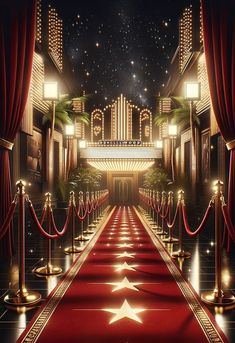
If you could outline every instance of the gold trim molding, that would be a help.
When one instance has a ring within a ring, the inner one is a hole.
[[[12,150],[14,145],[15,144],[5,139],[1,138],[0,139],[0,148],[3,148],[8,150]]]
[[[235,139],[232,140],[226,143],[226,146],[228,150],[232,150],[235,149]]]

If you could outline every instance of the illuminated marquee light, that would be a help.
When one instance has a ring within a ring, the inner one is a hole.
[[[151,111],[147,109],[143,109],[140,113],[140,118],[139,122],[140,126],[140,140],[144,139],[143,138],[143,133],[144,133],[145,138],[146,137],[149,137],[149,141],[152,142],[152,115]],[[148,126],[143,124],[144,121],[148,121],[149,123],[149,125]],[[143,129],[146,131],[143,132]],[[147,129],[148,129],[147,132],[146,129]]]
[[[198,82],[200,82],[201,88],[201,97],[200,101],[197,101],[196,106],[196,113],[201,113],[206,110],[210,107],[210,92],[209,87],[207,70],[206,65],[205,55],[204,53],[199,57],[198,62]]]
[[[180,72],[182,72],[184,68],[187,63],[190,56],[191,56],[193,45],[193,17],[192,6],[191,6],[187,8],[186,7],[181,18],[179,22],[179,27],[180,31],[179,36],[179,64]]]
[[[101,137],[103,141],[104,137],[104,113],[99,109],[95,109],[91,114],[91,141],[93,142],[95,137],[97,137],[101,132]],[[100,124],[99,122],[101,122],[101,126]]]
[[[85,127],[84,123],[80,122],[75,119],[75,137],[78,138],[84,139],[85,137]],[[72,110],[75,112],[85,112],[85,102],[82,100],[78,98],[76,98],[72,100]],[[85,96],[85,92],[84,91],[83,96]]]
[[[42,17],[41,4],[41,0],[37,0],[37,4],[36,17],[36,35],[35,39],[37,43],[41,44],[42,42]]]
[[[35,52],[34,51],[33,66],[32,73],[31,88],[31,92],[33,104],[33,107],[43,113],[47,112],[49,108],[49,106],[48,102],[44,101],[43,100],[43,87],[45,72],[44,64],[43,60],[41,56]]]
[[[95,159],[89,160],[88,158],[87,162],[93,167],[102,171],[109,171],[126,172],[124,171],[133,172],[138,172],[146,170],[151,167],[154,163],[154,159],[147,159],[149,160],[143,159]]]
[[[63,67],[62,51],[63,47],[63,42],[62,25],[62,21],[59,17],[58,14],[55,9],[49,6],[48,15],[48,49],[51,56],[54,61],[59,69],[62,71]]]
[[[159,102],[159,112],[160,114],[165,113],[170,113],[172,105],[172,103],[171,98],[169,98],[165,97],[167,98],[161,98]],[[167,138],[168,136],[168,125],[167,121],[163,123],[159,126],[159,139]]]
[[[114,106],[112,107],[111,118],[111,124],[112,130],[111,135],[111,139],[116,140],[116,139],[121,140],[128,140],[132,138],[131,122],[132,118],[131,117],[130,104],[128,100],[121,94],[119,98],[114,102]]]

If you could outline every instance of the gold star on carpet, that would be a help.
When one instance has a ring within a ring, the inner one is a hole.
[[[121,237],[120,240],[123,241],[129,241],[130,239],[130,237]]]
[[[124,258],[122,257],[134,258],[135,253],[134,255],[134,253],[129,253],[125,251],[126,252],[124,252],[116,255],[119,255],[115,258]]]
[[[133,244],[130,244],[125,243],[121,244],[117,244],[117,247],[120,248],[132,248],[133,246]]]
[[[126,299],[125,299],[122,305],[119,309],[103,309],[103,311],[106,311],[115,314],[115,316],[110,320],[109,324],[111,324],[124,318],[128,318],[132,320],[137,322],[142,323],[141,319],[137,316],[137,314],[142,312],[146,310],[145,309],[137,308],[132,308],[129,304]]]
[[[124,263],[120,265],[117,265],[115,266],[116,268],[115,272],[116,271],[128,270],[135,271],[134,267],[137,267],[137,265],[128,265],[127,261],[126,263],[125,261]]]
[[[111,283],[107,283],[107,284],[116,286],[117,287],[113,288],[112,292],[113,292],[126,288],[137,291],[140,291],[134,286],[140,285],[143,283],[129,282],[129,281],[127,277],[124,277],[122,281],[121,282]]]

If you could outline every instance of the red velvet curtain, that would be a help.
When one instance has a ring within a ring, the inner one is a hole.
[[[222,135],[230,150],[230,166],[228,192],[228,199],[229,213],[235,226],[235,0],[229,0],[216,1],[212,0],[202,0],[204,43],[210,91],[213,107],[219,128]]]
[[[0,228],[5,218],[12,200],[10,171],[8,142],[14,142],[15,137],[20,125],[27,99],[29,89],[31,74],[33,58],[35,34],[36,6],[36,1],[32,0],[13,1],[9,0],[0,3],[0,191]],[[13,252],[13,231],[11,226],[7,233],[0,243],[0,256],[3,257],[11,256]]]

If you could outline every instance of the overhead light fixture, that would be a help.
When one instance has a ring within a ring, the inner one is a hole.
[[[75,127],[72,123],[71,125],[65,125],[65,135],[68,137],[73,137],[75,133]]]
[[[79,148],[81,149],[85,149],[87,147],[87,143],[86,140],[79,140]]]
[[[185,87],[185,99],[189,101],[196,101],[200,100],[201,94],[201,88],[200,86],[201,84],[197,82],[186,82],[184,83]]]
[[[58,100],[59,96],[58,89],[58,83],[56,82],[44,82],[43,85],[43,100],[49,101],[53,101]]]
[[[177,136],[177,125],[173,125],[171,124],[169,125],[168,126],[168,134],[171,139],[172,136],[172,138]]]
[[[162,149],[163,147],[163,141],[161,140],[156,140],[155,143],[155,147],[159,149]]]
[[[132,172],[137,172],[143,171],[151,167],[154,163],[154,159],[101,159],[88,159],[87,162],[93,167],[102,171],[114,171],[123,172],[127,171]]]

